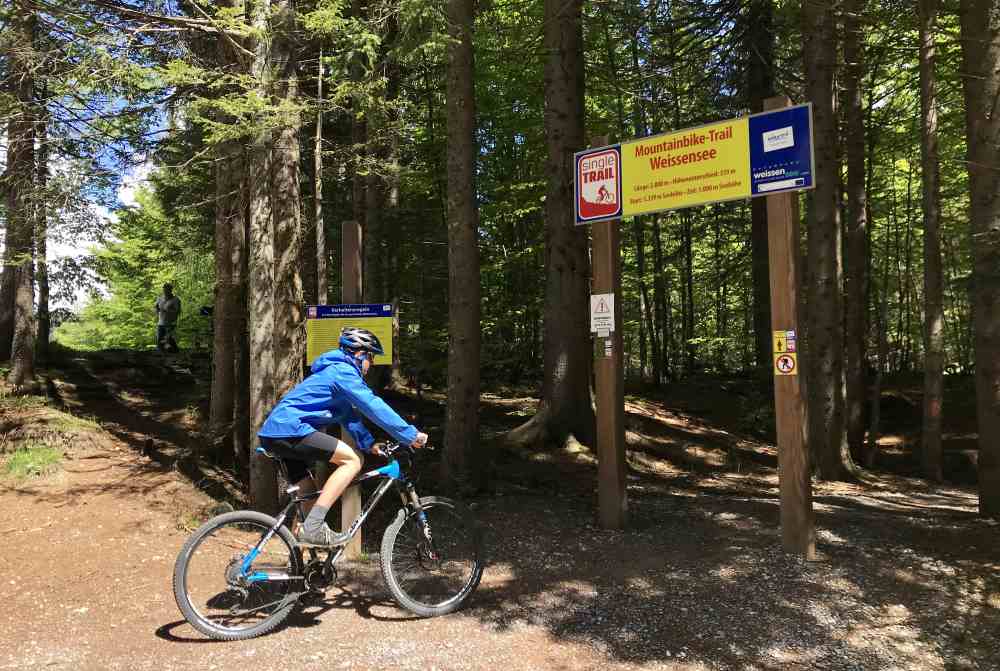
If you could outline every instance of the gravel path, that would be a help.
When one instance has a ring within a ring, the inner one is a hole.
[[[207,641],[182,620],[170,592],[173,562],[192,525],[217,503],[191,482],[218,496],[232,495],[233,486],[186,457],[196,445],[194,420],[174,390],[194,388],[189,379],[170,369],[158,376],[123,368],[116,357],[105,371],[80,358],[54,384],[66,407],[102,422],[66,441],[70,451],[61,474],[21,484],[0,483],[4,610],[0,615],[0,669],[130,670],[373,669],[518,671],[522,670],[829,671],[1000,671],[1000,524],[977,518],[974,491],[884,475],[861,485],[819,484],[814,491],[820,559],[809,563],[781,552],[773,448],[744,440],[653,402],[630,408],[629,529],[616,533],[595,528],[594,461],[585,452],[525,456],[511,451],[497,454],[496,492],[473,503],[488,532],[490,563],[480,587],[465,611],[433,620],[415,619],[394,605],[382,584],[375,558],[343,569],[341,583],[268,636],[235,644]],[[4,431],[43,420],[14,412],[0,418]],[[377,534],[367,538],[372,554],[377,550]],[[736,469],[724,461],[738,457]]]
[[[774,499],[708,495],[678,486],[669,491],[637,482],[631,490],[632,527],[626,532],[606,532],[591,525],[592,498],[584,491],[565,490],[538,497],[511,485],[475,506],[490,530],[491,565],[469,609],[435,621],[414,619],[391,604],[372,561],[344,571],[344,584],[329,591],[326,600],[302,609],[283,629],[260,639],[236,643],[207,642],[179,618],[170,590],[171,564],[187,533],[178,524],[188,512],[211,503],[179,475],[111,440],[75,453],[60,476],[0,492],[0,527],[4,532],[6,610],[0,617],[0,669],[235,669],[293,667],[308,669],[545,669],[936,670],[1000,668],[1000,528],[974,517],[968,493],[947,490],[939,495],[948,507],[917,507],[920,500],[886,494],[883,512],[877,492],[851,497],[839,491],[817,506],[821,559],[810,563],[788,556],[778,549],[777,510]],[[919,515],[892,511],[905,503]]]

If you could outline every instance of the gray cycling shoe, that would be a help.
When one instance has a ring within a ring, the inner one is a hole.
[[[307,532],[304,526],[298,531],[297,540],[300,545],[324,547],[336,547],[344,545],[350,540],[350,536],[347,532],[341,533],[334,532],[327,524],[323,524],[318,531],[311,534]]]

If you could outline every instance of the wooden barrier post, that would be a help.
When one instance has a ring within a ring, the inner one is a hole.
[[[601,527],[608,529],[622,529],[627,521],[627,506],[624,413],[624,387],[620,236],[620,219],[593,223],[592,228],[592,294],[612,294],[614,330],[608,333],[598,332],[596,336],[595,360],[596,416],[598,468],[598,504]],[[594,138],[595,147],[608,144],[607,138]]]
[[[769,267],[771,299],[771,319],[773,338],[773,365],[780,496],[780,520],[783,546],[786,550],[811,559],[815,557],[815,532],[809,458],[805,441],[805,417],[799,368],[802,363],[797,351],[799,331],[798,306],[800,272],[798,263],[800,242],[799,229],[798,193],[781,193],[767,196]],[[765,100],[765,111],[791,106],[791,101],[784,95]]]
[[[342,226],[342,302],[346,304],[360,303],[362,296],[362,233],[360,223],[355,221],[345,221]],[[361,512],[361,495],[359,486],[355,485],[348,488],[341,497],[341,530],[346,531]],[[362,546],[362,532],[360,528],[352,540],[345,548],[345,559],[360,559]],[[354,447],[354,440],[345,429],[342,433],[342,439]]]

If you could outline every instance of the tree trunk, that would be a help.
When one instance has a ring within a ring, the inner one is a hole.
[[[772,368],[771,356],[770,309],[770,297],[766,198],[751,199],[751,249],[753,300],[753,323],[756,365],[759,374],[770,377]],[[774,51],[773,0],[752,0],[748,5],[747,36],[747,99],[752,113],[763,112],[765,99],[774,95]]]
[[[809,326],[807,333],[809,439],[819,476],[829,480],[846,478],[850,473],[851,461],[847,445],[844,421],[842,302],[841,285],[841,232],[838,202],[839,166],[837,155],[838,128],[834,102],[834,74],[836,62],[836,40],[834,11],[829,4],[809,2],[802,5],[805,74],[808,95],[813,104],[815,149],[816,188],[813,193],[813,205],[808,212],[808,276],[807,291]]]
[[[924,313],[924,378],[922,464],[925,477],[935,481],[942,480],[942,452],[941,435],[943,388],[944,339],[943,286],[940,232],[940,187],[937,128],[936,76],[935,69],[936,54],[935,39],[938,5],[938,0],[919,0],[920,38],[921,146],[923,191]]]
[[[38,358],[44,362],[48,356],[51,327],[49,304],[50,296],[47,261],[48,203],[46,191],[48,182],[48,164],[49,144],[47,131],[49,119],[44,107],[47,94],[43,87],[39,108],[40,114],[37,128],[38,142],[36,189],[37,198],[35,213],[35,275],[38,291],[38,328],[36,344]]]
[[[637,273],[640,297],[640,313],[639,317],[640,333],[640,377],[644,382],[648,376],[646,349],[647,337],[652,354],[652,367],[654,383],[659,384],[662,369],[661,358],[661,348],[654,323],[653,309],[646,277],[645,239],[644,230],[647,220],[642,217],[633,217],[633,230],[635,238]],[[633,121],[633,130],[635,137],[644,137],[647,133],[641,88],[634,97],[632,113]],[[639,71],[640,64],[638,44],[638,26],[630,43],[632,66],[635,72]]]
[[[667,284],[666,268],[664,266],[664,258],[659,215],[654,215],[652,232],[654,259],[654,300],[656,315],[655,327],[651,336],[658,344],[654,350],[654,384],[659,385],[671,376],[670,359],[673,340],[670,299],[670,290]]]
[[[365,158],[368,140],[367,117],[368,110],[364,108],[362,95],[354,95],[351,100],[351,140],[353,144],[352,153],[353,158],[352,163],[353,172],[351,181],[352,205],[352,219],[362,225],[366,226],[366,202],[367,182],[366,173],[369,168],[366,164]],[[350,67],[351,80],[358,86],[362,86],[363,70],[359,55],[355,55]],[[353,0],[351,14],[362,22],[368,19],[363,0]],[[362,256],[362,273],[368,253],[366,249]],[[369,231],[365,230],[363,240],[369,240]]]
[[[323,154],[323,83],[324,75],[323,52],[321,47],[319,55],[319,61],[317,81],[317,114],[314,149],[314,212],[316,275],[316,300],[318,304],[327,304],[329,297],[327,270],[326,237],[323,209],[323,171],[324,167]]]
[[[263,131],[255,140],[250,161],[247,166],[250,192],[250,230],[248,272],[248,305],[250,405],[249,412],[251,445],[276,399],[274,346],[275,330],[274,234],[271,203],[272,141],[271,131]],[[272,460],[250,451],[250,505],[260,511],[275,512],[278,500],[275,470]],[[268,19],[270,12],[270,0],[257,0],[254,23],[260,35],[255,48],[254,74],[262,97],[269,98],[271,90],[270,37]]]
[[[684,317],[682,331],[685,348],[684,370],[685,376],[694,375],[697,356],[697,349],[694,342],[695,336],[695,306],[693,284],[694,286],[694,272],[693,231],[690,211],[685,210],[680,213],[682,224],[682,252],[684,256],[684,283],[682,287],[682,313]]]
[[[251,191],[249,171],[245,163],[242,169],[242,179],[240,185],[241,229],[232,239],[233,265],[237,272],[236,289],[238,304],[235,332],[236,343],[234,383],[234,428],[233,435],[234,463],[245,484],[249,485],[249,479],[254,445],[251,430],[251,400],[248,286],[249,281],[250,217]]]
[[[875,465],[878,452],[878,441],[880,433],[881,416],[880,405],[882,381],[886,366],[888,345],[886,333],[888,310],[888,286],[886,281],[882,290],[882,295],[876,325],[876,340],[878,344],[878,352],[877,365],[870,395],[870,413],[871,417],[864,463],[867,468],[872,469]],[[887,280],[888,276],[888,255],[886,255],[885,271],[882,276]]]
[[[445,433],[446,461],[446,477],[457,484],[469,486],[472,477],[485,475],[485,469],[477,468],[479,441],[480,345],[480,276],[478,242],[478,216],[474,183],[476,149],[475,134],[474,59],[472,42],[475,0],[450,0],[448,4],[449,46],[449,65],[447,85],[447,138],[449,301],[449,332],[447,410]]]
[[[864,70],[864,45],[860,19],[865,7],[865,0],[849,0],[844,6],[844,35],[846,127],[847,180],[847,210],[845,276],[846,402],[846,423],[847,441],[851,454],[860,457],[864,452],[866,367],[868,235],[867,230],[867,203],[865,157],[866,148],[862,86]]]
[[[272,211],[274,231],[274,326],[275,398],[279,399],[302,379],[305,339],[303,315],[303,290],[300,272],[301,198],[299,173],[300,163],[299,131],[300,119],[298,112],[286,111],[294,108],[298,94],[295,24],[295,0],[273,0],[275,6],[273,43],[271,53],[275,76],[274,103],[283,110],[272,153]]]
[[[33,41],[36,19],[35,13],[22,2],[17,2],[11,21],[11,47],[8,57],[8,77],[12,81],[14,110],[8,121],[7,140],[8,146],[6,172],[7,176],[7,227],[5,245],[5,272],[10,270],[13,296],[13,327],[10,353],[11,367],[9,382],[17,391],[31,391],[35,385],[34,372],[35,330],[33,297],[33,231],[35,226],[34,205],[34,183],[36,172],[34,147],[35,137],[34,123],[35,111],[33,72],[35,66]]]
[[[528,423],[510,433],[513,442],[561,444],[572,438],[589,445],[594,445],[595,421],[591,399],[591,344],[589,334],[589,281],[588,230],[575,226],[573,203],[573,152],[584,147],[584,67],[582,29],[582,0],[544,0],[544,43],[547,56],[544,72],[545,128],[548,153],[546,168],[548,182],[545,205],[546,290],[545,294],[544,375],[541,404],[535,417]]]
[[[1000,96],[1000,11],[995,0],[962,0],[961,5],[961,29],[971,204],[970,217],[973,252],[973,312],[979,444],[979,469],[980,515],[1000,518],[1000,169],[1000,116],[997,112],[997,101]]]
[[[210,428],[214,457],[221,463],[231,463],[235,455],[233,435],[236,387],[235,377],[241,327],[241,312],[243,305],[239,283],[240,261],[236,248],[241,246],[245,226],[242,182],[245,169],[242,144],[237,140],[222,141],[216,148],[214,245],[215,283],[213,317],[213,371],[210,398]],[[239,67],[239,57],[227,40],[219,39],[216,44],[217,52],[216,57],[221,68],[231,70]],[[223,123],[235,123],[233,117],[222,117]]]
[[[210,409],[210,425],[214,452],[221,462],[227,463],[233,447],[232,433],[234,418],[235,370],[241,319],[242,302],[238,276],[237,255],[234,251],[234,238],[243,236],[244,225],[241,182],[244,166],[240,142],[226,141],[218,146],[216,168],[215,257],[216,279],[213,316],[213,370]]]

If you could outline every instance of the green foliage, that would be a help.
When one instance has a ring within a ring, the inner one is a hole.
[[[339,249],[340,221],[365,215],[355,185],[381,177],[396,199],[383,209],[377,244],[382,284],[374,294],[399,301],[404,369],[424,380],[443,381],[447,351],[446,110],[445,88],[449,40],[443,4],[432,0],[319,0],[299,6],[297,100],[276,102],[249,65],[256,40],[269,40],[269,32],[251,21],[244,2],[198,4],[227,35],[136,32],[136,24],[83,3],[81,11],[52,14],[75,39],[47,38],[68,55],[59,76],[50,82],[54,110],[69,109],[54,118],[52,131],[80,171],[91,160],[91,176],[52,187],[52,199],[63,198],[60,222],[85,218],[86,207],[64,194],[111,190],[98,141],[113,137],[117,164],[150,159],[158,166],[136,209],[119,213],[112,240],[95,251],[92,265],[109,290],[56,332],[58,341],[77,347],[152,347],[155,322],[151,307],[163,281],[172,281],[184,303],[179,332],[183,346],[209,343],[209,322],[196,314],[198,306],[211,303],[216,145],[232,139],[245,146],[261,133],[291,122],[301,124],[303,213],[311,213],[312,123],[321,110],[326,124],[324,205],[328,249]],[[545,275],[544,201],[548,174],[545,138],[543,2],[498,0],[478,4],[474,40],[478,159],[476,171],[482,277],[483,377],[489,382],[532,383],[541,372]],[[657,3],[589,0],[584,3],[587,134],[616,141],[747,114],[748,9],[762,3],[673,0]],[[664,379],[706,370],[724,373],[749,368],[753,362],[750,206],[742,201],[650,216],[622,224],[623,306],[627,372],[648,377],[652,356],[650,322],[663,348]],[[882,0],[867,4],[865,90],[871,257],[870,322],[886,299],[891,370],[913,369],[921,364],[922,281],[916,15],[912,1]],[[971,364],[965,139],[956,2],[947,0],[942,14],[939,53],[947,359],[952,370],[967,370]],[[774,1],[775,90],[802,101],[800,2]],[[121,151],[119,140],[127,137],[130,149],[147,149],[167,100],[178,121],[150,153]],[[173,11],[190,20],[205,21],[204,15],[181,2]],[[315,96],[320,47],[324,73],[322,107]],[[337,254],[330,265],[330,296],[338,296]],[[220,45],[233,44],[231,63],[220,62]],[[72,268],[59,281],[70,284],[82,274]],[[355,124],[366,123],[367,138],[357,140]]]
[[[3,472],[6,477],[16,480],[22,480],[46,476],[58,471],[63,457],[62,451],[42,443],[29,442],[9,455],[3,463]]]
[[[114,348],[146,349],[155,347],[156,316],[154,303],[165,282],[173,284],[175,294],[181,298],[182,310],[177,327],[178,344],[184,348],[207,345],[210,339],[210,323],[198,313],[199,306],[212,304],[214,267],[210,249],[206,248],[205,241],[187,236],[177,220],[167,217],[158,198],[147,189],[137,192],[138,207],[120,211],[113,231],[119,240],[94,250],[97,272],[108,288],[109,296],[94,296],[75,320],[64,323],[54,332],[54,340],[68,347],[88,350]]]

